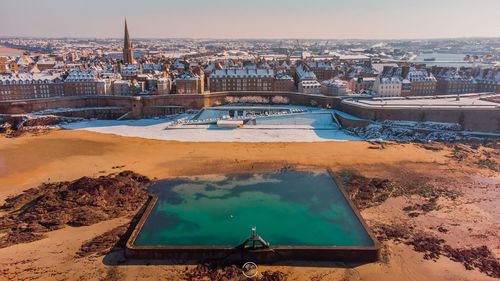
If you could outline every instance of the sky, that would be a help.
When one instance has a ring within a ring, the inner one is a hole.
[[[0,36],[71,37],[118,38],[123,36],[123,23],[125,16],[128,20],[131,38],[267,38],[328,39],[400,39],[474,37],[500,37],[500,0],[303,0],[109,0],[0,0]]]

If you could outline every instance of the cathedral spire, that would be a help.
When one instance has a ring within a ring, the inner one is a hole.
[[[125,25],[124,42],[124,49],[127,49],[131,47],[129,36],[128,28],[127,23],[126,17],[125,19]]]
[[[127,20],[125,19],[124,39],[123,58],[123,62],[127,64],[131,64],[135,63],[133,54],[134,54],[132,43],[131,44],[128,30]]]

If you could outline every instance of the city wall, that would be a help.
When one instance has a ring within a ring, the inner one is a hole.
[[[217,93],[213,93],[201,95],[174,95],[158,96],[144,97],[139,100],[136,100],[137,106],[144,108],[146,111],[151,108],[168,105],[173,105],[182,106],[188,109],[199,109],[205,107],[226,104],[225,97],[235,97],[254,96],[265,97],[271,99],[276,96],[287,97],[290,101],[291,104],[311,106],[335,107],[340,105],[340,98],[336,97],[329,97],[318,95],[312,95],[290,92],[219,92]]]
[[[341,98],[288,92],[221,92],[199,95],[175,95],[140,97],[99,96],[70,97],[15,101],[0,101],[0,114],[19,114],[57,108],[93,108],[89,110],[84,110],[60,115],[88,118],[103,118],[115,119],[124,113],[129,113],[127,117],[135,119],[159,116],[181,112],[187,109],[199,109],[205,107],[226,104],[225,97],[232,97],[255,96],[271,98],[275,96],[287,97],[291,104],[312,106],[331,107],[341,110],[364,119],[376,121],[392,120],[428,121],[460,123],[467,130],[492,131],[500,131],[500,108],[447,108],[403,107],[399,108],[395,107],[388,108],[343,102]],[[98,113],[107,110],[110,114]],[[112,112],[108,107],[113,107]]]
[[[500,108],[471,108],[441,107],[437,108],[423,107],[391,107],[391,108],[376,106],[367,106],[360,104],[355,104],[343,102],[339,108],[340,110],[367,120],[379,121],[384,120],[399,120],[447,122],[460,124],[465,130],[490,131],[500,132]]]
[[[287,97],[292,104],[309,106],[336,107],[340,106],[340,98],[336,97],[328,97],[289,92],[220,92],[218,93],[187,95],[172,95],[140,97],[98,96],[69,97],[11,101],[0,101],[0,113],[7,114],[20,114],[40,111],[48,109],[63,108],[89,108],[105,110],[105,107],[120,107],[131,112],[131,118],[141,118],[165,115],[166,113],[177,112],[180,108],[187,109],[199,109],[210,106],[226,104],[225,99],[229,96],[233,97],[254,96],[266,97],[270,99],[275,96]]]
[[[353,119],[347,118],[340,114],[335,113],[334,115],[340,124],[342,128],[348,128],[365,127],[371,123],[371,121],[370,120],[362,119]]]
[[[36,99],[29,100],[7,101],[0,101],[0,113],[9,114],[20,114],[40,111],[50,109],[54,109],[61,108],[59,109],[69,108],[73,109],[78,108],[102,108],[103,110],[107,107],[116,107],[131,108],[132,102],[131,97],[105,96],[84,96],[80,97],[66,97],[58,98]]]

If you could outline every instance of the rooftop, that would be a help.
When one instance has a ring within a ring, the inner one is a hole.
[[[97,75],[95,72],[91,71],[85,71],[75,70],[70,72],[65,81],[68,82],[88,82],[97,81]]]
[[[50,83],[55,82],[56,79],[61,79],[61,74],[57,73],[49,73],[44,72],[40,73],[21,73],[13,75],[0,75],[0,84],[23,84],[44,83]]]
[[[211,76],[211,78],[249,78],[274,77],[274,71],[269,69],[223,69],[221,70],[215,70],[215,71]]]
[[[297,75],[299,78],[299,80],[316,80],[317,78],[315,74],[306,66],[303,64],[301,64],[297,66],[296,71]]]

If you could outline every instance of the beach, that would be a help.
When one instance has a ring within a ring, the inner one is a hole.
[[[13,56],[22,55],[24,51],[24,50],[15,49],[6,47],[0,45],[0,56]]]
[[[250,172],[263,172],[287,167],[308,168],[331,168],[334,172],[353,171],[365,177],[382,178],[398,182],[423,182],[430,187],[447,189],[461,194],[455,201],[444,196],[437,199],[438,207],[413,217],[404,207],[425,203],[423,196],[409,194],[391,197],[379,204],[360,210],[368,225],[406,223],[416,230],[432,234],[444,240],[446,244],[456,248],[487,246],[498,260],[500,256],[500,214],[500,174],[477,164],[481,155],[490,155],[496,162],[500,162],[499,148],[480,147],[471,151],[464,147],[464,156],[457,160],[457,150],[453,145],[437,144],[430,146],[412,143],[389,143],[379,145],[363,141],[283,142],[183,142],[131,137],[80,130],[51,130],[45,133],[14,138],[0,137],[0,201],[43,183],[73,180],[84,176],[95,177],[125,170],[130,170],[153,179],[161,179],[188,176]],[[129,222],[131,218],[126,216],[100,222],[89,226],[73,227],[68,226],[47,233],[47,238],[29,243],[18,244],[0,249],[0,280],[28,279],[33,280],[93,280],[118,275],[118,280],[184,280],[186,271],[195,265],[150,262],[116,265],[117,256],[113,254],[76,257],[76,253],[84,242]],[[435,260],[423,258],[423,253],[414,250],[411,245],[390,240],[382,242],[382,257],[379,262],[355,265],[332,263],[303,263],[293,262],[277,265],[259,265],[259,271],[279,271],[286,274],[286,280],[497,280],[476,269],[467,270],[463,264],[442,256]]]

